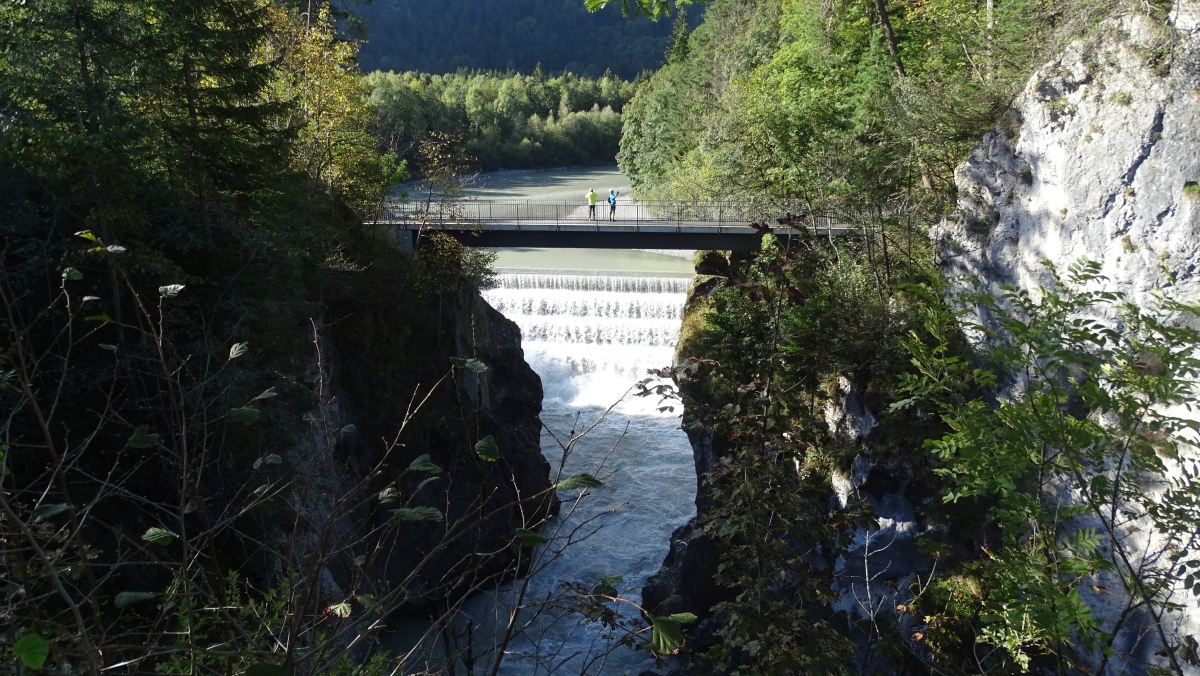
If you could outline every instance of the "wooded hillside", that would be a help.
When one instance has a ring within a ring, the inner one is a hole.
[[[653,22],[645,17],[625,18],[616,6],[591,14],[580,0],[492,0],[485,2],[450,0],[434,3],[411,0],[377,0],[371,5],[353,5],[349,8],[368,22],[371,37],[360,54],[363,70],[421,71],[438,74],[451,73],[462,68],[531,73],[539,62],[547,73],[557,74],[566,71],[596,79],[608,70],[630,80],[643,71],[659,68],[671,29],[670,21]]]

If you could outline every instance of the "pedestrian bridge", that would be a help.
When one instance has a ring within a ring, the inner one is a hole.
[[[404,247],[415,245],[420,233],[445,232],[467,245],[487,247],[677,249],[758,250],[765,231],[784,237],[805,231],[822,236],[844,235],[858,231],[851,218],[840,214],[810,212],[796,203],[633,201],[622,197],[610,219],[610,205],[601,202],[592,213],[586,204],[550,201],[491,201],[487,200],[415,201],[387,205],[378,224],[392,226]]]

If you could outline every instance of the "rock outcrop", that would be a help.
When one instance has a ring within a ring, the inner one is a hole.
[[[1200,2],[1181,0],[1174,4],[1164,23],[1135,12],[1106,21],[1094,37],[1072,43],[1062,56],[1036,72],[1003,121],[956,171],[960,215],[933,230],[939,265],[958,290],[981,288],[998,296],[1006,283],[1033,296],[1053,282],[1044,260],[1063,271],[1082,257],[1099,263],[1109,291],[1119,291],[1145,309],[1155,306],[1155,291],[1170,286],[1177,301],[1200,302],[1200,88]],[[1162,640],[1146,627],[1158,624],[1139,603],[1128,604],[1119,581],[1101,575],[1095,587],[1105,593],[1085,591],[1082,596],[1106,630],[1116,635],[1110,673],[1145,673],[1148,665],[1162,660]],[[1194,597],[1179,588],[1165,593],[1182,608],[1160,618],[1170,643],[1179,644],[1200,633],[1200,613]],[[1126,526],[1129,547],[1149,561],[1155,551],[1153,527],[1144,521]]]
[[[332,309],[354,319],[318,328],[327,397],[312,415],[313,433],[286,459],[298,477],[286,499],[302,527],[275,530],[280,549],[298,560],[316,548],[321,525],[337,497],[365,480],[368,497],[394,483],[414,459],[426,453],[443,471],[439,479],[421,489],[417,504],[437,507],[445,516],[444,522],[403,524],[400,538],[383,542],[384,551],[369,551],[374,540],[356,541],[391,517],[388,509],[370,509],[372,500],[334,520],[325,550],[345,549],[321,571],[321,596],[331,603],[341,602],[355,583],[360,593],[365,583],[377,595],[403,583],[405,604],[411,610],[432,609],[473,590],[493,585],[511,568],[519,553],[513,537],[516,528],[534,525],[558,508],[549,480],[549,466],[540,451],[541,380],[524,360],[519,327],[488,305],[475,290],[464,290],[449,296],[423,332],[411,330],[421,318],[390,316],[386,306],[339,306]],[[475,439],[493,435],[501,455],[496,463],[484,462],[474,450]],[[406,499],[428,475],[412,472],[397,485]],[[448,376],[454,358],[478,360],[489,368],[480,373],[461,367]],[[443,542],[448,524],[477,523],[449,542]],[[440,385],[406,425],[405,417],[441,379]],[[350,424],[354,432],[341,433]]]
[[[1188,0],[1176,3],[1164,25],[1138,13],[1107,21],[1093,38],[1072,43],[1062,56],[1035,73],[996,131],[988,133],[969,159],[956,169],[961,218],[941,224],[934,233],[939,264],[950,279],[977,278],[992,292],[1007,283],[1031,291],[1051,282],[1043,261],[1052,260],[1061,270],[1082,256],[1101,263],[1105,275],[1137,302],[1150,302],[1150,292],[1172,280],[1182,299],[1200,299],[1200,113],[1200,3]]]

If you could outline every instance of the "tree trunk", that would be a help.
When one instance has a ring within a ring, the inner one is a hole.
[[[894,32],[891,25],[885,4],[885,0],[875,0],[875,5],[879,18],[887,43],[889,53],[892,57],[896,73],[902,79],[906,78],[906,73],[904,69]]]

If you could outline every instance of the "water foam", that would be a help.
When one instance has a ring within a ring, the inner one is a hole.
[[[530,582],[529,598],[542,598],[558,592],[562,583],[577,582],[590,588],[605,574],[622,574],[624,596],[638,602],[645,579],[657,570],[666,553],[671,532],[694,514],[695,474],[691,448],[679,425],[680,411],[659,411],[661,404],[653,397],[624,396],[648,371],[670,365],[678,337],[689,278],[622,275],[504,274],[484,298],[521,327],[526,359],[541,377],[544,391],[542,421],[561,438],[580,421],[584,426],[599,418],[605,409],[620,399],[610,416],[585,438],[565,467],[565,473],[594,472],[603,462],[604,486],[591,491],[580,512],[566,514],[578,491],[563,494],[565,523],[550,522],[542,532],[551,533],[560,525],[566,530],[590,520],[597,533],[570,547]],[[543,664],[548,654],[573,655],[563,673],[612,674],[635,673],[654,666],[644,653],[621,649],[605,656],[610,647],[598,625],[577,626],[577,617],[567,616],[554,623],[543,617],[532,621],[527,634],[513,641],[501,672],[507,675],[546,673]],[[469,609],[485,633],[506,622],[501,610],[512,602],[511,587],[505,586],[472,602]],[[542,451],[556,469],[560,451],[552,434],[543,433]]]

